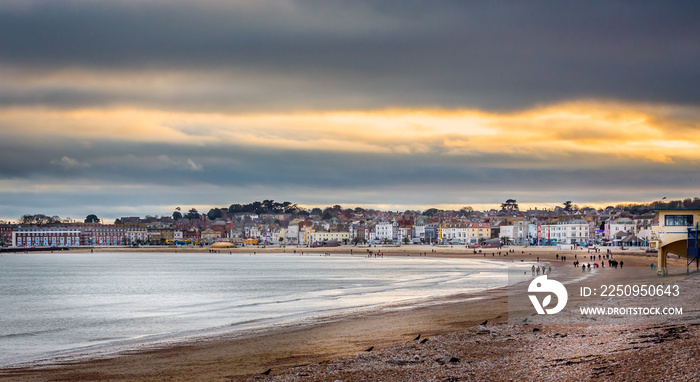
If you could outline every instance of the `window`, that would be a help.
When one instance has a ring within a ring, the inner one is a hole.
[[[693,226],[693,215],[665,215],[665,226]]]

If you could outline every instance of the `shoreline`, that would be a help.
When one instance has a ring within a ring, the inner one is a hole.
[[[426,306],[411,304],[394,311],[374,311],[357,314],[343,314],[327,322],[316,322],[296,327],[275,327],[238,338],[225,337],[185,343],[176,343],[164,348],[139,350],[108,358],[37,367],[4,369],[0,370],[0,380],[35,380],[58,379],[83,380],[157,380],[162,379],[191,380],[195,374],[198,379],[223,380],[246,378],[271,368],[276,372],[300,365],[334,360],[359,354],[371,346],[379,350],[409,342],[418,335],[429,337],[444,335],[474,327],[484,320],[499,324],[506,324],[508,305],[505,291],[496,289],[464,295],[458,298],[477,298],[476,300],[454,301],[455,296],[447,297],[444,301]],[[503,261],[535,261],[538,256],[554,268],[565,270],[571,261],[563,262],[555,260],[555,254],[588,255],[585,250],[567,251],[529,247],[508,256],[497,256],[498,249],[486,249],[486,259]],[[417,256],[419,252],[427,252],[427,256],[435,257],[484,259],[484,253],[474,255],[472,249],[409,246],[405,247],[376,247],[387,256]],[[648,266],[649,255],[626,253],[615,257],[622,257],[629,266]],[[304,254],[348,253],[348,247],[329,248],[304,248]],[[279,252],[279,248],[256,248],[256,252]],[[236,248],[238,253],[249,253],[252,248]],[[103,252],[116,252],[107,247]],[[512,247],[499,250],[503,254]]]
[[[15,370],[49,369],[58,366],[104,360],[140,353],[165,350],[172,347],[188,347],[192,345],[212,344],[224,341],[246,340],[258,336],[277,334],[289,331],[310,329],[315,326],[335,323],[339,321],[356,321],[370,317],[410,311],[417,309],[431,309],[453,304],[465,304],[498,296],[505,296],[505,287],[501,286],[477,291],[404,301],[383,305],[346,308],[331,312],[285,318],[278,321],[258,320],[228,324],[224,326],[200,329],[183,332],[121,340],[117,342],[57,351],[44,354],[28,359],[0,366],[0,379]]]

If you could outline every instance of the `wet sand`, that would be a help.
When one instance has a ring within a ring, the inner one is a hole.
[[[280,327],[242,337],[226,337],[121,355],[111,359],[96,360],[39,368],[27,368],[0,371],[0,380],[45,381],[49,380],[174,381],[199,380],[217,381],[270,379],[283,380],[410,380],[414,374],[418,380],[447,380],[451,369],[462,367],[455,378],[478,379],[517,379],[524,361],[507,361],[503,354],[521,354],[534,346],[543,346],[553,341],[566,348],[576,338],[589,338],[590,343],[584,347],[589,353],[598,351],[602,344],[594,343],[596,329],[554,325],[545,325],[537,336],[520,325],[507,324],[507,299],[505,287],[473,295],[473,300],[464,301],[466,296],[455,296],[429,306],[409,307],[399,310],[373,312],[339,317],[335,320],[298,327]],[[547,261],[563,274],[578,272],[570,265],[574,252],[550,249],[514,248],[517,253],[498,257],[497,252],[505,253],[507,249],[489,249],[483,250],[492,261],[533,261],[539,256],[541,261]],[[430,256],[484,259],[484,253],[474,254],[472,249],[448,247],[405,246],[371,248],[388,256],[416,256],[426,252]],[[461,359],[482,359],[481,363],[496,365],[504,373],[476,375],[478,363],[443,363],[434,360],[437,354],[452,354]],[[657,255],[626,251],[615,258],[624,260],[626,267],[639,266],[648,268]],[[349,248],[288,248],[284,251],[318,255],[325,253],[349,253]],[[280,252],[280,248],[236,248],[230,253]],[[480,323],[485,320],[496,335],[478,333]],[[697,329],[684,329],[684,335],[697,340]],[[430,340],[423,346],[411,340],[419,335]],[[366,255],[367,248],[353,247],[353,254]],[[584,249],[575,251],[580,260],[589,253]],[[556,254],[568,256],[566,264],[556,260]],[[561,353],[555,352],[546,358],[551,364]],[[686,265],[682,260],[671,259],[672,265]],[[402,358],[408,350],[411,354],[412,360]],[[666,329],[642,329],[644,333]],[[269,369],[267,377],[259,374]],[[347,363],[355,365],[351,372]],[[645,351],[654,351],[652,344]],[[168,248],[158,252],[174,251]],[[364,352],[372,346],[372,352]]]

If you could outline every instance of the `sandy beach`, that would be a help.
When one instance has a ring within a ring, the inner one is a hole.
[[[569,380],[599,378],[607,380],[693,379],[699,373],[691,365],[697,361],[698,331],[697,316],[685,323],[650,325],[539,325],[535,323],[512,324],[507,321],[508,309],[506,287],[467,296],[453,296],[430,305],[350,315],[302,326],[272,328],[265,331],[176,345],[168,348],[137,351],[107,359],[0,371],[0,380],[42,381],[91,380],[130,381],[190,380],[229,381],[249,380],[376,381],[430,380],[441,381],[477,380],[529,380],[550,379]],[[486,249],[474,254],[472,249],[449,247],[406,246],[371,248],[388,256],[432,256],[466,258],[487,258],[503,262],[539,260],[551,264],[561,276],[578,272],[571,264],[574,253],[580,258],[588,255],[587,250],[559,251],[552,248],[522,248]],[[625,267],[648,267],[657,256],[639,251],[615,250],[615,258],[625,262]],[[700,298],[697,288],[700,275],[675,275],[673,280],[684,283],[690,294],[687,298]],[[348,253],[350,248],[288,248],[283,251],[309,254]],[[235,248],[230,253],[280,252],[280,248]],[[595,272],[591,277],[610,278],[611,272]],[[367,248],[353,247],[353,254],[366,255]],[[685,266],[684,260],[670,259],[671,266]],[[557,261],[556,255],[568,254],[567,262]],[[427,342],[413,341],[418,335]],[[176,249],[164,248],[157,251],[168,252]],[[653,359],[661,359],[659,363],[649,363]],[[508,249],[516,252],[503,256]],[[488,325],[479,326],[487,319]]]

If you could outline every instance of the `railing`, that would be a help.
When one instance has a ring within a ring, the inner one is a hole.
[[[695,227],[687,228],[687,256],[689,263],[694,260],[700,257],[699,235],[700,227],[698,223],[696,223]]]

